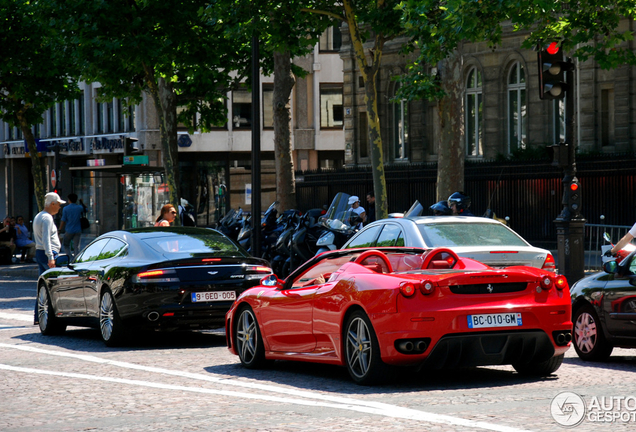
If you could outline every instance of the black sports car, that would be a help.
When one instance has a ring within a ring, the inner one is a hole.
[[[603,266],[603,271],[587,277],[576,282],[571,288],[573,332],[573,338],[575,350],[581,359],[591,361],[603,361],[609,357],[614,347],[636,348],[636,250],[630,253],[623,259],[619,252],[619,259],[606,262]]]
[[[239,295],[248,288],[259,284],[260,280],[272,272],[266,260],[251,257],[244,249],[215,229],[177,227],[173,228],[148,228],[109,232],[94,240],[70,264],[65,254],[56,260],[57,267],[44,272],[38,280],[37,306],[41,333],[46,335],[63,333],[68,325],[99,327],[102,339],[107,346],[118,345],[133,327],[158,330],[191,329],[206,329],[223,327],[225,314]]]

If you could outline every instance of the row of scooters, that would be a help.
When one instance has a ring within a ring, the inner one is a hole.
[[[361,221],[351,209],[348,203],[350,195],[341,192],[336,195],[328,209],[317,208],[302,212],[291,209],[279,213],[279,202],[273,202],[261,217],[261,227],[260,256],[269,261],[275,274],[281,278],[285,278],[295,269],[314,256],[325,251],[339,249],[357,232],[356,226]],[[232,209],[218,222],[217,229],[236,241],[251,254],[252,217],[241,210]]]

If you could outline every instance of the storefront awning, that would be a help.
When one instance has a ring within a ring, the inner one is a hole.
[[[153,174],[163,174],[165,170],[163,167],[155,166],[148,166],[125,164],[119,165],[89,166],[69,167],[69,171],[92,171],[102,173],[107,173],[117,175]]]

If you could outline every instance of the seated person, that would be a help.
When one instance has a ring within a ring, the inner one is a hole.
[[[18,248],[22,249],[21,262],[25,262],[25,253],[26,255],[26,262],[30,263],[34,263],[35,251],[35,243],[30,238],[30,234],[28,229],[25,224],[23,216],[18,216],[16,220],[15,226],[16,234],[16,244]]]

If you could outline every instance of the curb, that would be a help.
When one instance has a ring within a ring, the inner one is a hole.
[[[0,276],[13,277],[18,277],[30,279],[37,280],[39,271],[37,264],[14,264],[8,265],[0,266]]]

